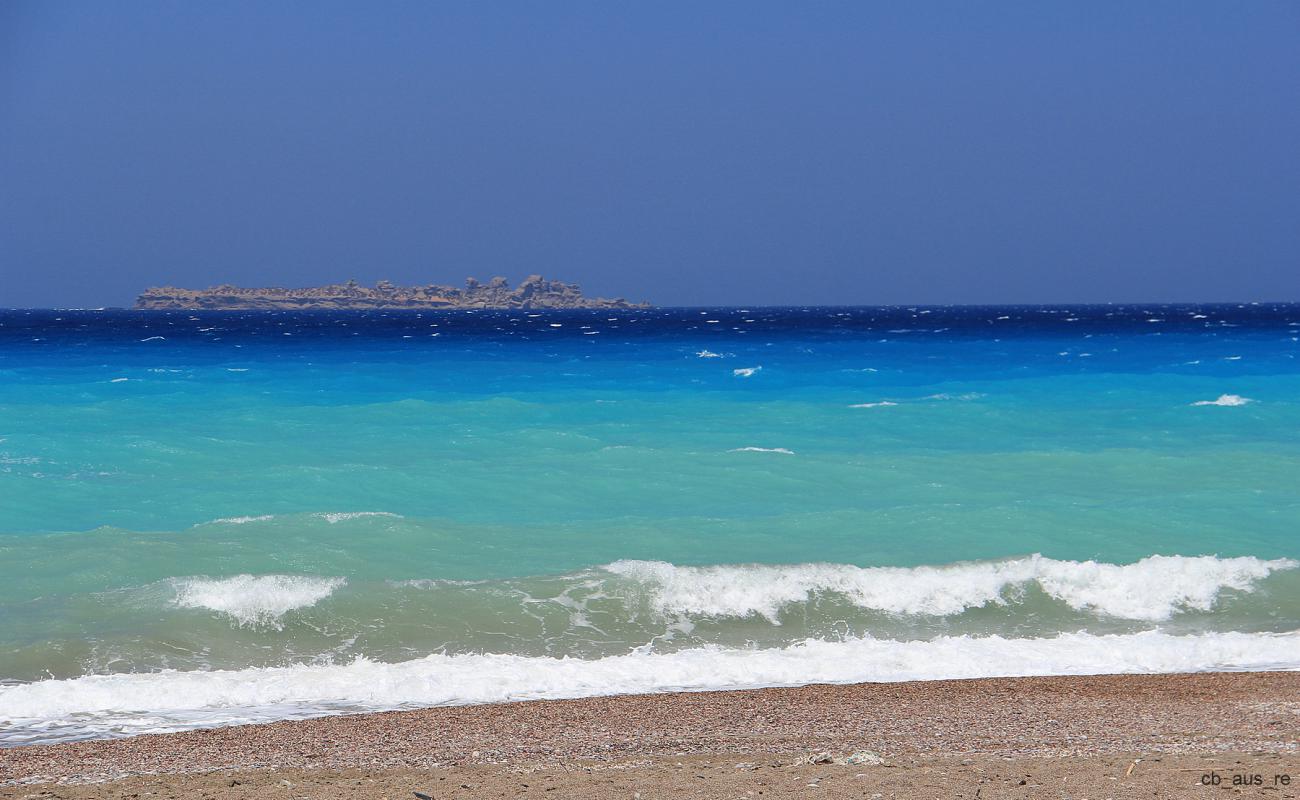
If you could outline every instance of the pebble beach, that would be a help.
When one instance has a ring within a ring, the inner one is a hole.
[[[1290,784],[1240,789],[1271,797],[1295,797],[1300,783],[1300,672],[1262,672],[990,679],[837,685],[509,703],[377,713],[0,750],[0,798],[173,797],[411,797],[417,791],[436,797],[758,796],[807,796],[807,792],[846,797],[1172,797],[1223,796],[1224,785],[1199,785],[1203,774],[1289,776]]]

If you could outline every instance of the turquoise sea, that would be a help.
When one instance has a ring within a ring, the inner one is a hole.
[[[725,308],[618,311],[268,312],[0,311],[0,745],[10,745],[412,706],[664,690],[1002,675],[1300,668],[1300,305],[1049,307]]]

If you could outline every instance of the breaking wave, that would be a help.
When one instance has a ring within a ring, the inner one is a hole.
[[[836,594],[860,607],[889,613],[947,616],[985,605],[1009,603],[1031,585],[1074,608],[1128,620],[1163,621],[1182,610],[1210,611],[1224,590],[1245,591],[1274,571],[1295,569],[1300,563],[1286,558],[1268,561],[1253,557],[1219,558],[1212,556],[1151,556],[1129,565],[1057,560],[1037,555],[1012,560],[915,567],[860,567],[842,564],[679,566],[664,562],[624,560],[605,565],[604,570],[638,581],[650,588],[652,604],[662,613],[741,617],[757,614],[776,622],[783,606],[809,601],[819,594]]]
[[[1043,639],[949,636],[927,641],[904,641],[863,638],[834,642],[811,639],[781,648],[758,649],[705,647],[660,654],[641,647],[629,653],[590,660],[498,654],[432,655],[395,664],[361,658],[347,664],[208,671],[97,675],[0,687],[0,744],[126,735],[364,711],[533,699],[839,683],[967,678],[1002,676],[1188,672],[1214,670],[1300,669],[1300,634],[1216,633],[1182,636],[1152,631],[1121,635],[1065,634]]]
[[[312,606],[327,597],[346,583],[345,579],[337,577],[274,575],[255,576],[245,574],[216,579],[198,577],[172,579],[176,594],[174,602],[178,607],[208,609],[228,616],[240,625],[278,627],[284,615],[291,611]]]

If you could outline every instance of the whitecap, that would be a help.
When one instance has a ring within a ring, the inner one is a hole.
[[[360,512],[322,512],[313,514],[312,516],[322,519],[331,524],[335,524],[341,522],[360,518],[375,517],[383,517],[401,519],[401,515],[395,513],[382,511],[362,511]]]
[[[1213,400],[1206,400],[1196,401],[1190,404],[1193,406],[1219,406],[1230,407],[1243,406],[1255,401],[1252,399],[1233,394],[1224,394]]]
[[[865,403],[853,404],[848,407],[852,408],[871,408],[880,407],[897,406],[898,402],[888,401],[882,401]]]
[[[727,452],[761,452],[794,455],[794,451],[784,448],[767,448],[752,446],[733,448]]]
[[[661,613],[740,617],[759,615],[777,624],[781,610],[792,604],[808,602],[817,594],[833,593],[862,608],[898,614],[946,616],[989,605],[1000,605],[1030,584],[1075,609],[1131,620],[1163,621],[1184,610],[1211,610],[1223,589],[1243,591],[1274,571],[1295,569],[1300,563],[1289,559],[1266,561],[1252,557],[1220,558],[1212,556],[1151,556],[1127,565],[1057,560],[1037,555],[1001,561],[910,567],[862,567],[840,564],[678,566],[666,562],[625,560],[606,565],[603,569],[646,585],[655,608]]]
[[[347,582],[340,577],[242,574],[226,578],[195,577],[172,579],[176,594],[174,602],[178,607],[207,609],[221,613],[231,618],[241,625],[279,627],[282,616],[293,610],[309,607],[324,599]]]
[[[255,516],[240,516],[225,518],[221,518],[197,524],[200,525],[206,525],[229,524],[239,525],[257,522],[268,521],[274,519],[274,515],[257,515]]]
[[[754,367],[733,369],[733,375],[737,377],[751,377],[762,369],[761,365]]]

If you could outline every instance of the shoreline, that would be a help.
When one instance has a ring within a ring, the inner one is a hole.
[[[98,787],[157,782],[166,787],[277,786],[289,775],[338,788],[346,781],[407,781],[473,774],[480,785],[505,785],[530,772],[556,772],[585,785],[583,776],[664,783],[690,764],[728,764],[724,785],[743,779],[744,764],[768,764],[764,769],[872,775],[882,765],[808,763],[819,752],[841,759],[856,752],[885,760],[892,776],[937,770],[956,775],[996,764],[1077,762],[1082,768],[1107,770],[1143,757],[1207,765],[1252,759],[1294,777],[1293,790],[1300,790],[1300,672],[1214,672],[1182,674],[1025,677],[834,685],[528,701],[360,714],[0,750],[0,797],[36,797],[33,788],[61,784],[59,797],[92,797]]]

